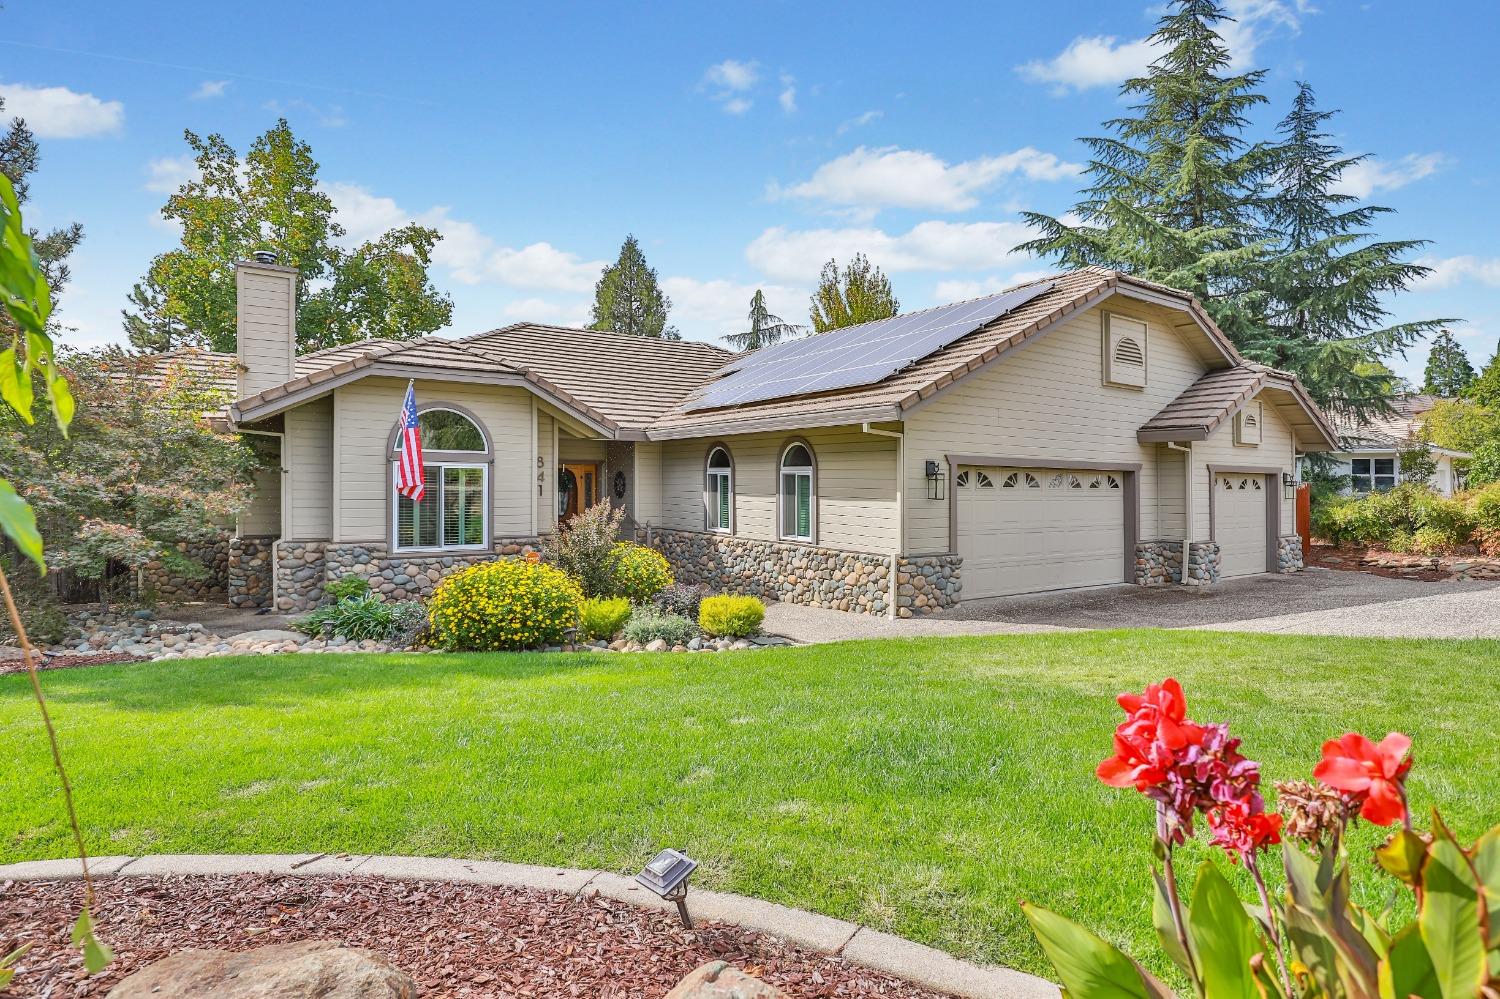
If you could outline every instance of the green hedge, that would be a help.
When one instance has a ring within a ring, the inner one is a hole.
[[[1443,497],[1427,487],[1404,482],[1393,489],[1361,496],[1335,496],[1314,507],[1311,530],[1316,537],[1335,545],[1360,544],[1382,546],[1398,553],[1439,554],[1464,545],[1477,544],[1487,552],[1500,553],[1500,483],[1450,498]]]
[[[707,634],[720,637],[743,638],[757,632],[765,615],[765,607],[759,599],[752,596],[721,595],[706,597],[700,603],[698,625]]]

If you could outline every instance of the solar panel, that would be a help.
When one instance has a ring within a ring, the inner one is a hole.
[[[1043,282],[1000,294],[831,331],[769,347],[737,357],[718,371],[720,377],[683,405],[689,411],[727,407],[760,401],[822,392],[877,383],[1055,287],[1052,282]]]

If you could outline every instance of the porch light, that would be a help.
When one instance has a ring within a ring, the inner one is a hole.
[[[652,859],[636,877],[638,883],[663,899],[675,902],[682,924],[688,928],[694,928],[685,903],[689,877],[699,864],[681,851],[669,848],[662,851]]]
[[[927,484],[927,495],[930,500],[941,500],[945,498],[944,485],[946,476],[940,470],[939,462],[929,459],[924,462],[924,473]]]
[[[1283,493],[1284,499],[1290,500],[1294,498],[1296,489],[1298,484],[1296,479],[1292,473],[1285,471],[1282,475]]]

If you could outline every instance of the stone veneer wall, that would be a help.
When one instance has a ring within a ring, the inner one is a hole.
[[[189,601],[221,600],[226,596],[228,556],[230,541],[227,531],[203,541],[180,542],[175,545],[178,552],[204,565],[209,572],[203,578],[188,578],[172,575],[159,559],[148,564],[142,569],[141,582],[145,590],[161,600],[172,602]]]
[[[1156,540],[1137,543],[1135,555],[1134,580],[1138,585],[1152,586],[1182,583],[1182,541]],[[1188,585],[1204,585],[1218,580],[1221,555],[1217,542],[1193,542],[1189,548],[1189,562]]]
[[[746,594],[793,603],[857,613],[886,614],[890,609],[890,556],[828,549],[802,544],[756,540],[702,532],[656,529],[638,532],[637,538],[663,552],[679,582],[706,586],[717,591]],[[899,559],[897,570],[897,614],[904,617],[934,612],[957,604],[961,587],[961,558],[952,554]]]
[[[1300,571],[1305,567],[1301,536],[1296,534],[1279,537],[1278,550],[1278,562],[1279,572],[1284,574]]]
[[[231,606],[242,608],[256,608],[269,607],[271,600],[271,581],[270,564],[271,548],[275,538],[268,536],[243,536],[230,539],[228,546],[226,585],[228,601]]]
[[[309,610],[321,602],[326,576],[326,550],[329,543],[321,541],[290,541],[282,540],[276,548],[274,571],[276,580],[276,595],[275,610],[282,613]]]
[[[330,582],[351,575],[363,578],[369,583],[371,591],[391,600],[417,599],[430,597],[443,577],[455,570],[500,557],[517,557],[539,549],[537,538],[496,538],[491,551],[432,554],[400,553],[390,554],[385,544],[329,544],[326,553],[326,580]]]

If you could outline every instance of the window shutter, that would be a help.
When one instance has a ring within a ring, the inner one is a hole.
[[[1147,327],[1145,323],[1105,312],[1104,317],[1103,357],[1104,383],[1124,387],[1144,387],[1147,383]]]
[[[719,509],[718,513],[720,530],[730,530],[730,500],[729,477],[725,475],[718,476]]]

